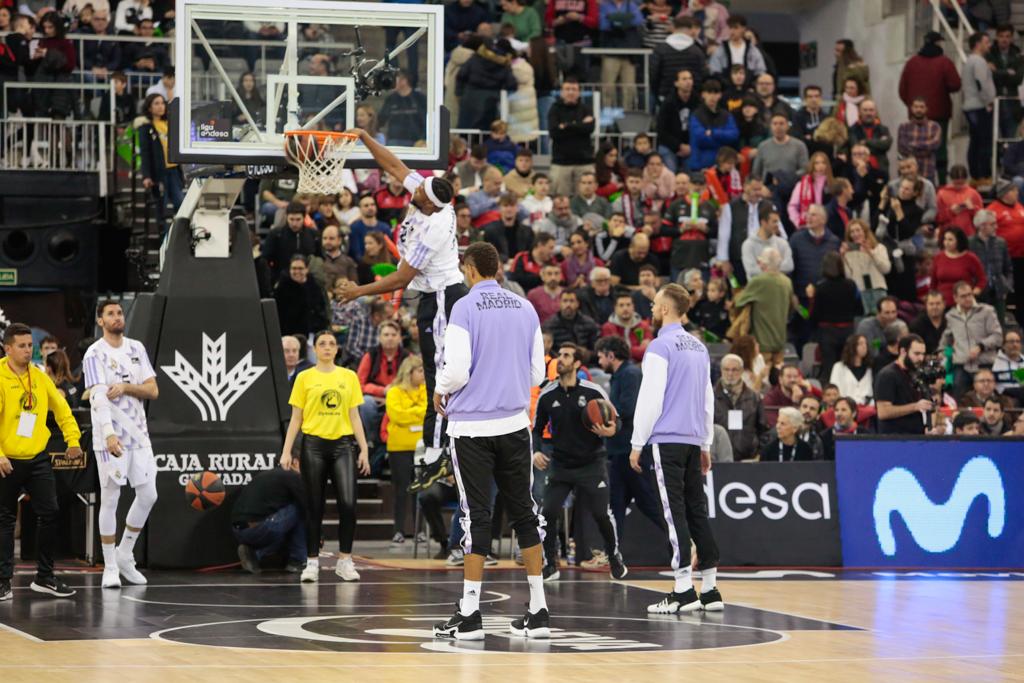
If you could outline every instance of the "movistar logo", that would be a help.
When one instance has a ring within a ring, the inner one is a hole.
[[[926,552],[939,553],[952,549],[960,539],[968,510],[977,496],[984,496],[988,503],[987,533],[992,539],[1002,535],[1006,516],[1005,491],[1001,475],[993,461],[985,456],[976,456],[966,463],[959,473],[951,494],[945,503],[935,504],[928,497],[915,476],[907,469],[900,467],[889,470],[880,479],[876,489],[873,510],[876,533],[883,553],[892,557],[896,552],[896,543],[892,528],[891,515],[894,511],[901,515],[915,542]]]
[[[225,422],[231,406],[257,381],[267,367],[252,365],[252,351],[247,352],[230,371],[226,371],[226,333],[212,341],[204,332],[202,338],[202,373],[198,372],[194,367],[179,351],[175,351],[175,365],[161,367],[198,409],[203,422]]]

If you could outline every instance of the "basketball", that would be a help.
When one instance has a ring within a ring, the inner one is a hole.
[[[616,412],[612,404],[608,400],[602,399],[592,399],[587,403],[581,416],[584,426],[589,429],[595,425],[608,425],[614,422],[617,416]]]
[[[286,159],[293,164],[300,164],[319,156],[319,152],[320,138],[311,135],[286,136],[285,153]]]
[[[186,500],[189,506],[197,510],[202,511],[219,506],[223,501],[226,495],[223,483],[219,475],[209,471],[205,471],[191,475],[185,486]]]

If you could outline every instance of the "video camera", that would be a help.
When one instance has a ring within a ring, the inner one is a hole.
[[[360,27],[354,26],[356,46],[348,52],[344,53],[341,57],[350,57],[352,61],[351,76],[355,82],[355,95],[357,100],[362,101],[372,96],[377,96],[394,89],[399,72],[399,68],[390,62],[390,54],[386,52],[382,59],[366,59],[364,56],[366,52],[361,40]]]

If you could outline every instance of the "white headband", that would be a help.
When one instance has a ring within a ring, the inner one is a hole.
[[[448,205],[447,203],[440,201],[434,192],[432,186],[435,179],[434,177],[427,177],[423,183],[424,191],[430,201],[438,208],[443,208]]]

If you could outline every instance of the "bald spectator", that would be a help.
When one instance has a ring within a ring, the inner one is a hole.
[[[840,241],[832,232],[826,230],[827,212],[821,204],[812,204],[807,211],[807,222],[806,229],[797,230],[790,239],[794,268],[792,276],[794,288],[798,296],[803,298],[807,285],[817,282],[821,277],[821,265],[826,253],[839,251]]]
[[[496,167],[491,166],[484,171],[482,185],[480,189],[468,195],[467,202],[476,227],[480,227],[494,220],[499,200],[502,196],[503,178],[502,172]]]
[[[650,239],[645,233],[637,233],[633,237],[627,250],[618,252],[613,257],[610,264],[610,269],[612,276],[612,284],[616,286],[623,286],[633,290],[640,286],[639,276],[639,270],[643,265],[648,264],[658,267],[658,260],[650,251]]]
[[[872,99],[864,99],[860,104],[858,109],[859,113],[858,120],[849,130],[849,144],[861,143],[868,147],[870,153],[869,162],[872,167],[884,173],[888,173],[889,167],[887,153],[893,143],[893,139],[889,129],[878,120],[877,106]]]

